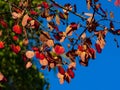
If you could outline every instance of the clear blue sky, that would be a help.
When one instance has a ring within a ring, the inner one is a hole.
[[[77,65],[77,70],[75,72],[75,78],[71,80],[70,84],[69,84],[65,82],[63,85],[59,84],[59,80],[56,75],[56,73],[51,71],[52,72],[46,72],[45,75],[49,80],[48,80],[50,83],[50,90],[120,90],[120,48],[116,48],[116,45],[113,40],[114,37],[112,35],[108,34],[106,38],[106,45],[102,52],[102,54],[97,54],[97,58],[94,60],[90,60],[89,65],[88,67],[84,67],[78,64]],[[108,2],[108,0],[98,0],[102,2],[103,7],[110,11],[112,11],[114,12],[115,20],[119,20],[120,22],[120,7],[115,7],[114,5],[114,1],[116,0],[112,0],[112,2]],[[89,11],[86,11],[85,0],[54,0],[63,5],[67,2],[71,3],[72,4],[77,4],[77,8],[80,13],[81,11],[84,10],[87,12]],[[70,21],[79,21],[78,18],[74,17],[71,17]],[[120,45],[120,37],[117,36],[119,43]],[[120,25],[118,25],[116,26],[120,28]]]

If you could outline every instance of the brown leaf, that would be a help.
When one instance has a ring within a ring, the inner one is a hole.
[[[113,18],[114,18],[114,13],[112,12],[110,12],[110,17]]]
[[[98,40],[95,42],[99,44],[101,49],[103,49],[105,45],[105,40],[102,38]]]
[[[54,17],[54,15],[50,15],[48,16],[47,16],[46,20],[49,21],[51,21]]]
[[[87,9],[90,10],[91,4],[91,0],[86,0],[87,2]]]
[[[55,21],[56,19],[56,24],[59,25],[60,25],[60,17],[57,15],[56,14]]]
[[[41,31],[40,37],[40,41],[45,42],[50,39],[50,36],[48,32]]]

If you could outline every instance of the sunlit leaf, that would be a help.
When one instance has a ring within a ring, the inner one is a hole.
[[[35,53],[32,51],[26,51],[26,57],[30,59],[34,57]]]

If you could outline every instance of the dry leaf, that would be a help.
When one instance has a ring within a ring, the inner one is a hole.
[[[29,17],[27,13],[26,16],[25,14],[22,20],[22,26],[26,26],[27,25],[27,21]]]
[[[90,3],[91,5],[91,0],[86,0],[87,2],[87,8],[89,11],[91,6]]]
[[[114,18],[114,16],[113,12],[110,12],[110,17],[113,18]]]
[[[82,39],[85,39],[86,37],[86,33],[83,33],[81,36]]]
[[[45,42],[50,39],[50,36],[48,32],[46,32],[42,31],[40,35],[40,41]]]
[[[66,32],[65,31],[66,35],[71,36],[73,31],[71,31],[72,29],[73,28],[69,25],[68,27],[67,25]]]
[[[56,24],[59,25],[60,25],[60,17],[57,15],[56,14],[55,21],[56,19]]]

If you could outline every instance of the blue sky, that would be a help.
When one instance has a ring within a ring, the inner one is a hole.
[[[45,77],[49,79],[48,81],[50,82],[50,90],[120,90],[120,69],[119,71],[120,67],[120,48],[116,48],[116,45],[113,40],[114,38],[114,36],[110,34],[109,33],[106,37],[106,45],[101,54],[97,54],[97,58],[94,60],[90,60],[89,65],[88,67],[84,67],[78,64],[77,63],[77,68],[75,72],[75,78],[71,80],[71,81],[69,84],[65,82],[63,85],[59,84],[59,80],[57,77],[56,73],[53,71],[49,72],[45,72]],[[102,6],[108,10],[108,11],[112,11],[114,12],[115,20],[119,20],[120,22],[120,7],[118,7],[114,6],[114,1],[116,0],[112,0],[112,2],[108,2],[107,0],[98,0],[102,2]],[[72,4],[77,4],[78,13],[84,10],[85,12],[89,12],[86,8],[84,0],[55,0],[59,3],[63,5],[67,2],[68,4],[68,2]],[[70,21],[76,21],[76,22],[80,20],[80,19],[76,17],[71,15]],[[116,26],[116,28],[120,28],[120,26],[119,24],[115,24]],[[119,42],[120,44],[120,37],[116,36]]]

